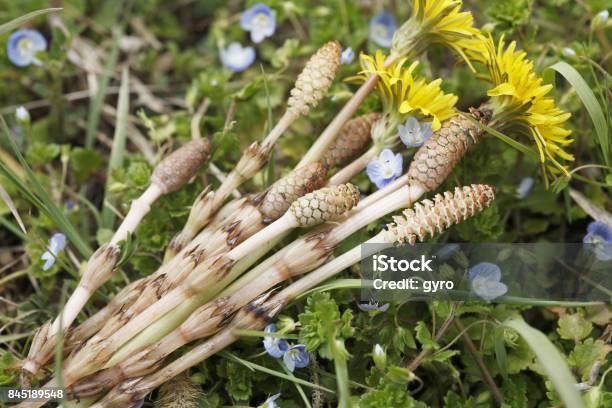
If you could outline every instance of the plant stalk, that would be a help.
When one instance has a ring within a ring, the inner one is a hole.
[[[379,77],[374,75],[364,82],[350,100],[333,119],[311,147],[296,167],[301,167],[321,159],[346,121],[350,119],[369,94],[375,87]]]

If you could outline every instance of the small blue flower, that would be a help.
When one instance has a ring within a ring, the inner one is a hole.
[[[351,47],[347,47],[342,51],[341,56],[341,64],[343,64],[347,65],[352,63],[354,59],[355,55],[355,54]]]
[[[240,26],[246,31],[250,31],[251,40],[256,43],[260,43],[264,38],[269,37],[275,32],[276,24],[275,16],[270,8],[266,5],[262,3],[257,3],[243,12],[240,21]]]
[[[456,243],[450,243],[452,244],[448,244],[441,248],[437,251],[436,256],[440,261],[444,261],[448,259],[455,253],[460,249],[460,245]]]
[[[305,349],[305,345],[299,344],[292,347],[284,353],[283,357],[283,361],[288,370],[292,372],[297,368],[303,368],[309,365],[310,355]]]
[[[357,306],[360,310],[365,312],[374,311],[384,312],[388,310],[390,305],[391,304],[387,303],[381,306],[379,306],[378,302],[376,302],[371,300],[367,303],[362,303]]]
[[[286,340],[273,336],[265,336],[263,342],[264,348],[269,355],[275,358],[279,358],[283,356],[289,349],[289,345]],[[278,330],[275,324],[271,324],[266,327],[264,331],[268,333],[274,333]]]
[[[380,154],[378,158],[367,164],[366,172],[371,181],[379,188],[383,188],[402,174],[403,157],[399,154],[394,155],[390,149],[384,149]]]
[[[425,122],[421,124],[415,117],[409,115],[404,125],[400,124],[398,126],[398,133],[401,141],[408,147],[419,147],[432,136],[432,122]]]
[[[65,201],[66,208],[66,212],[69,213],[73,211],[76,205],[74,201],[70,199],[69,199]]]
[[[281,393],[277,393],[267,398],[265,402],[259,407],[262,408],[280,408],[278,404],[277,405],[275,401],[281,396]]]
[[[517,197],[520,199],[525,199],[531,192],[534,185],[534,179],[530,177],[526,177],[521,180],[521,181],[518,186],[516,192]]]
[[[66,246],[67,240],[65,235],[61,233],[56,233],[49,239],[48,249],[42,254],[41,259],[45,261],[43,266],[43,270],[46,271],[51,268],[54,264],[57,257],[60,252],[63,251]]]
[[[596,14],[592,21],[592,26],[594,29],[598,29],[604,26],[609,18],[609,11],[607,10],[603,10]]]
[[[241,72],[248,68],[255,60],[255,51],[251,46],[243,47],[239,42],[233,42],[228,45],[228,47],[220,50],[220,57],[224,66],[234,72]]]
[[[576,56],[576,54],[575,50],[569,47],[564,47],[562,50],[563,55],[570,58]]]
[[[589,247],[594,253],[597,258],[602,261],[608,261],[612,260],[612,227],[609,225],[601,221],[594,221],[589,224],[587,228],[587,233],[583,239],[583,243],[588,244],[595,244]]]
[[[493,300],[505,294],[508,289],[506,285],[501,282],[501,269],[495,264],[487,262],[483,262],[474,266],[469,269],[469,279],[472,292],[484,300],[489,301]]]
[[[47,47],[47,41],[38,31],[26,29],[22,29],[14,32],[9,38],[7,45],[7,54],[10,61],[15,65],[21,67],[27,66],[33,64],[38,65],[42,65],[42,62],[35,56],[39,52],[45,51]]]
[[[378,45],[387,48],[391,47],[393,36],[397,28],[397,24],[393,15],[386,11],[382,11],[371,19],[369,22],[369,39]]]
[[[15,115],[17,121],[21,124],[26,124],[26,125],[30,122],[31,118],[29,113],[27,109],[23,106],[18,106],[20,107],[16,108]]]

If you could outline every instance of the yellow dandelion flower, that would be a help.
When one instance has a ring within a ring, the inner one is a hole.
[[[552,162],[552,167],[568,174],[567,170],[557,159],[573,161],[574,157],[565,151],[564,147],[572,143],[571,130],[565,129],[564,124],[571,115],[557,107],[554,99],[545,96],[552,90],[552,85],[543,84],[543,79],[536,74],[534,70],[533,62],[528,59],[525,51],[516,49],[516,42],[511,42],[507,47],[502,36],[496,48],[490,36],[481,38],[485,51],[481,56],[480,61],[487,67],[490,79],[495,86],[487,92],[491,98],[494,111],[494,118],[499,124],[499,128],[512,128],[532,137],[537,148],[543,168],[546,161]]]
[[[482,52],[482,44],[478,38],[480,31],[473,26],[473,15],[469,12],[461,11],[463,2],[459,0],[414,0],[410,19],[397,30],[393,39],[391,53],[393,58],[404,56],[412,57],[421,53],[431,44],[436,43],[448,46],[460,55],[473,70],[468,54]]]
[[[439,129],[443,121],[455,115],[454,107],[458,98],[453,94],[447,94],[441,89],[442,79],[437,79],[430,82],[413,74],[419,62],[414,62],[409,67],[404,67],[406,59],[397,60],[385,67],[386,58],[379,49],[374,57],[364,54],[360,55],[362,70],[358,75],[347,79],[346,81],[363,82],[374,74],[378,75],[377,90],[382,100],[384,113],[396,116],[398,121],[402,120],[405,115],[410,114],[416,115],[426,119],[431,119],[433,131]]]

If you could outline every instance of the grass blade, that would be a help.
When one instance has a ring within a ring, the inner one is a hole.
[[[24,234],[27,234],[26,228],[10,196],[6,190],[0,184],[0,197],[5,203],[18,223],[19,226]]]
[[[106,95],[109,82],[118,60],[119,52],[119,42],[117,37],[116,37],[108,54],[106,64],[103,68],[103,72],[98,78],[98,88],[93,100],[92,100],[88,114],[85,141],[85,148],[92,148],[94,144],[103,105]]]
[[[565,62],[561,61],[549,67],[561,74],[572,86],[581,100],[593,122],[597,137],[597,141],[602,150],[604,161],[606,165],[610,165],[610,143],[608,129],[605,117],[601,107],[594,94],[587,83],[577,70]]]
[[[0,26],[0,35],[10,31],[39,16],[42,15],[62,10],[62,8],[47,8],[45,9],[37,10],[26,14],[1,25]]]
[[[126,143],[129,106],[129,73],[127,68],[123,68],[122,79],[120,87],[117,109],[117,114],[112,148],[107,171],[108,178],[107,179],[106,192],[102,214],[102,226],[106,228],[112,229],[116,217],[113,211],[106,204],[107,202],[113,205],[108,193],[110,182],[110,177],[114,170],[121,168],[123,165]]]
[[[2,133],[7,141],[13,153],[17,158],[26,175],[27,180],[33,188],[33,191],[13,172],[0,161],[0,172],[6,176],[10,181],[14,183],[23,195],[35,206],[41,211],[45,212],[54,223],[59,230],[63,232],[78,251],[83,257],[87,258],[91,255],[92,251],[86,241],[81,237],[62,211],[57,207],[37,178],[16,145],[11,132],[6,123],[4,117],[0,116],[0,122],[2,129]]]
[[[494,334],[494,348],[497,364],[501,374],[506,381],[508,379],[507,364],[507,355],[504,340],[504,326],[496,326]]]
[[[519,333],[527,343],[535,355],[540,365],[547,374],[561,398],[565,406],[576,408],[584,408],[585,406],[577,387],[575,380],[561,353],[555,347],[547,337],[543,333],[527,324],[521,317],[511,317],[503,322],[503,325],[513,329]]]
[[[315,388],[335,395],[335,391],[319,385],[301,379],[294,376],[291,376],[248,361],[240,358],[233,354],[227,351],[219,352],[219,355],[227,359],[233,360],[243,365],[252,370],[257,370],[271,375],[276,377],[312,388]]]

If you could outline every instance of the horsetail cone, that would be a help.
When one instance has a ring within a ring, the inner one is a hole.
[[[349,163],[352,159],[356,157],[364,151],[368,143],[371,139],[371,130],[373,123],[377,121],[380,116],[380,113],[369,113],[350,120],[343,126],[334,142],[330,147],[324,158],[324,162],[329,168],[336,167],[341,167]]]
[[[416,153],[407,173],[411,181],[420,184],[429,191],[435,191],[451,172],[455,166],[463,157],[472,144],[477,143],[483,135],[483,131],[476,126],[472,121],[460,115],[456,116],[444,122],[439,130],[435,132],[432,136]],[[485,125],[491,119],[492,110],[485,108],[470,109],[470,114],[477,120]]]
[[[201,138],[192,140],[181,147],[162,160],[155,168],[151,178],[151,183],[159,186],[165,194],[176,191],[190,180],[196,173],[207,158],[210,152],[210,143],[208,139]]]
[[[270,187],[266,193],[260,205],[260,210],[264,217],[264,222],[269,222],[277,219],[284,214],[295,200],[325,185],[327,168],[322,162],[318,161],[293,171],[288,175],[279,180]]]
[[[389,224],[385,236],[387,242],[413,244],[417,241],[423,241],[427,235],[433,236],[489,207],[495,197],[495,191],[492,186],[472,184],[472,186],[456,187],[454,193],[448,192],[437,194],[432,200],[426,199],[414,204],[414,209],[408,209],[404,211],[402,216],[393,217],[395,223]]]
[[[341,45],[336,41],[331,41],[322,46],[309,60],[300,74],[297,79],[288,101],[288,110],[296,115],[308,115],[310,109],[316,107],[320,100],[324,97],[331,85],[334,79],[340,63],[341,53]]]
[[[348,183],[335,186],[322,188],[297,199],[291,205],[290,210],[300,225],[303,227],[313,226],[338,217],[353,208],[359,202],[359,190],[353,185]]]

